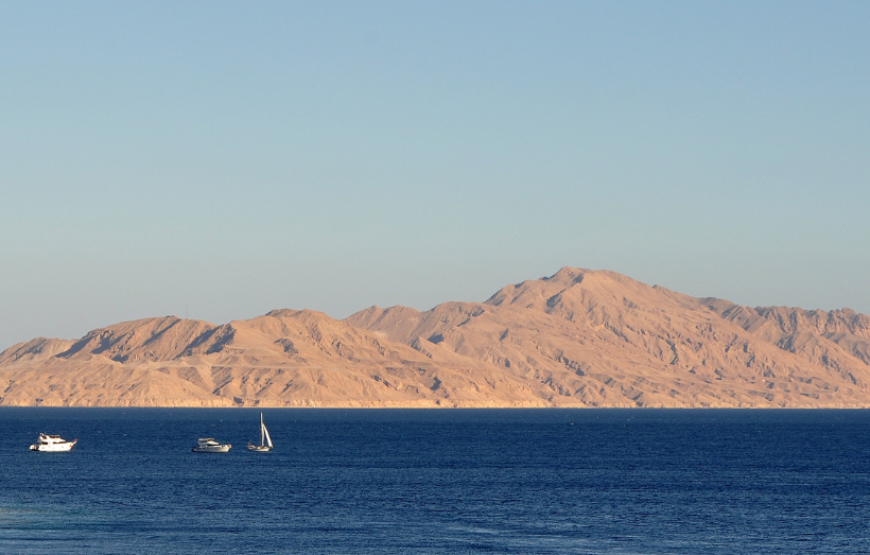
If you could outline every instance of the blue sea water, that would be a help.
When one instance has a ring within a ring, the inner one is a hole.
[[[191,554],[195,553],[416,554],[735,554],[870,553],[870,411],[605,410],[264,410],[276,448],[271,453],[248,453],[245,443],[258,438],[259,411],[243,409],[81,409],[1,408],[0,417],[0,554]],[[27,450],[41,430],[80,440],[71,453],[32,453]],[[194,454],[189,450],[202,435],[235,444],[228,454]]]

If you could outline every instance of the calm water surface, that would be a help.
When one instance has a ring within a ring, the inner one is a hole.
[[[265,454],[248,453],[245,442],[258,439],[259,411],[240,409],[55,409],[0,408],[0,554],[124,554],[211,553],[412,554],[495,553],[516,554],[730,554],[870,553],[870,411],[474,410],[266,410],[264,415],[277,449]],[[27,449],[41,431],[80,439],[71,453],[31,453]],[[229,454],[194,454],[189,451],[201,435],[235,444]]]

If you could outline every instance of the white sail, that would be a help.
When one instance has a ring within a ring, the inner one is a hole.
[[[265,438],[265,444],[270,448],[274,447],[273,446],[272,441],[271,439],[268,431],[264,424],[262,424],[262,433],[264,434]]]

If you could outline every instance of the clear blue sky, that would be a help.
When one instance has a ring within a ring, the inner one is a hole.
[[[339,319],[373,304],[427,309],[447,300],[483,300],[503,285],[551,274],[563,266],[605,268],[696,296],[718,296],[743,304],[870,309],[870,2],[437,2],[0,2],[0,349],[37,336],[76,338],[91,329],[125,320],[173,314],[219,323],[253,317],[275,308],[312,308]]]

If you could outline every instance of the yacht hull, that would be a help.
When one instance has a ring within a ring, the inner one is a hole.
[[[66,452],[70,451],[75,444],[75,442],[68,442],[63,444],[45,445],[34,444],[30,446],[30,451],[47,452]]]
[[[191,452],[202,453],[226,453],[231,449],[231,445],[220,445],[222,446],[206,447],[196,447],[192,448]]]

